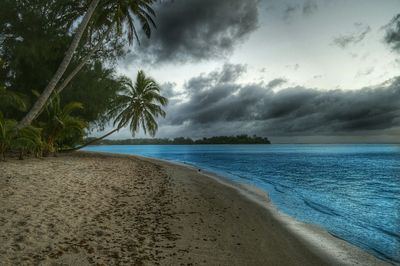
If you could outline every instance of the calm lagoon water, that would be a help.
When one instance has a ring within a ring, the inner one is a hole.
[[[389,262],[400,265],[400,145],[394,145],[147,145],[141,146],[92,146],[85,149],[91,151],[133,154],[190,164],[226,177],[236,182],[242,182],[254,185],[267,191],[276,207],[285,213],[302,221],[320,225],[333,235],[346,240]]]

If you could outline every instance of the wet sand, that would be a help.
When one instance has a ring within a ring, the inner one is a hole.
[[[22,161],[10,159],[6,162],[0,162],[0,265],[337,265],[341,264],[356,265],[386,265],[383,262],[350,245],[327,234],[317,228],[297,222],[276,212],[270,204],[266,195],[251,188],[240,189],[193,169],[161,161],[121,155],[110,155],[78,152],[44,159],[30,159]]]

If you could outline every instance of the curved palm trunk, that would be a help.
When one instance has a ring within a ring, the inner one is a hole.
[[[71,149],[63,150],[61,151],[64,152],[75,151],[85,147],[96,142],[105,138],[116,132],[122,128],[119,128],[121,127],[117,128],[100,137],[90,141],[84,144],[77,147]]]
[[[83,58],[80,63],[65,79],[62,83],[55,91],[58,94],[62,92],[62,91],[71,81],[81,70],[92,56],[94,55],[96,51],[98,51],[101,46],[103,42],[111,31],[112,30],[112,26],[110,26],[108,30],[106,32],[98,42],[94,48],[84,57]]]
[[[66,70],[68,66],[71,61],[85,30],[100,0],[92,0],[92,1],[76,32],[74,37],[67,51],[63,60],[59,66],[56,72],[44,90],[28,113],[25,116],[17,125],[17,129],[21,129],[31,124],[31,123],[38,115],[45,105],[48,99],[54,90],[57,84]]]

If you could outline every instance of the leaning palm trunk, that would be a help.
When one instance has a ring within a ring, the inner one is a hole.
[[[34,119],[38,116],[60,80],[69,65],[76,50],[86,28],[100,0],[92,0],[92,1],[76,32],[71,44],[70,45],[63,60],[59,66],[56,72],[44,90],[28,113],[25,116],[17,125],[17,129],[21,129],[31,124]]]
[[[109,28],[96,45],[86,56],[81,59],[81,61],[78,66],[76,66],[74,70],[68,75],[57,89],[55,90],[57,94],[60,94],[62,91],[71,81],[82,69],[93,55],[98,51],[103,43],[103,42],[111,31],[112,30],[112,26],[109,27]]]
[[[72,149],[61,150],[64,152],[75,151],[85,147],[94,143],[105,138],[118,131],[122,128],[120,127],[117,128],[100,137],[93,140],[89,141],[86,143],[77,147],[71,148]]]

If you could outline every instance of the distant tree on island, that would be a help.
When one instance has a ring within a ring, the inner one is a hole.
[[[255,135],[251,136],[243,134],[245,135],[229,136],[216,136],[208,138],[204,138],[196,140],[190,139],[192,138],[178,137],[173,139],[163,138],[155,138],[151,139],[147,138],[141,139],[134,139],[114,140],[104,139],[97,142],[93,143],[93,145],[181,145],[204,144],[271,144],[267,137],[260,137]],[[95,138],[88,138],[87,141],[95,140]]]

